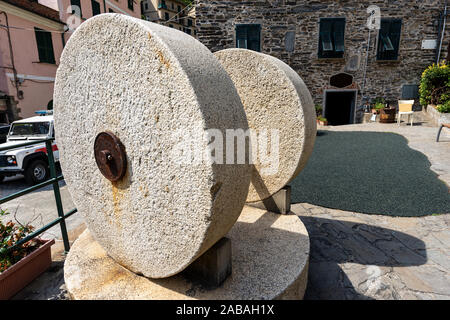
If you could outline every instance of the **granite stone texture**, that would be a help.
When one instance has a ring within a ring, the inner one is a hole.
[[[254,130],[255,134],[252,138],[252,147],[255,146],[252,159],[254,164],[254,168],[249,191],[246,202],[253,202],[263,200],[277,192],[297,176],[300,171],[304,168],[312,152],[316,136],[317,126],[314,105],[308,89],[298,74],[282,61],[268,55],[244,49],[228,49],[214,53],[232,79],[240,96],[246,114],[250,129]]]
[[[103,248],[95,241],[88,230],[79,237],[72,247],[66,259],[64,269],[65,284],[72,299],[81,300],[134,300],[162,300],[197,299],[201,300],[284,299],[302,299],[305,293],[308,270],[309,248],[309,237],[301,220],[295,215],[280,215],[245,206],[242,214],[227,236],[231,240],[232,250],[232,273],[219,288],[207,289],[199,284],[191,281],[181,273],[165,279],[149,279],[138,275],[121,266],[107,255]]]
[[[56,77],[54,99],[56,137],[60,151],[62,168],[73,200],[93,236],[116,262],[139,274],[154,278],[168,277],[181,271],[227,233],[239,217],[247,196],[251,172],[248,164],[231,165],[213,163],[210,158],[192,160],[191,155],[202,155],[208,146],[206,131],[212,129],[225,133],[227,129],[247,129],[248,125],[242,105],[232,81],[212,53],[198,41],[182,32],[153,23],[119,14],[103,14],[90,19],[78,28],[66,45]],[[94,142],[97,134],[108,130],[117,136],[125,147],[127,160],[127,172],[119,182],[110,182],[99,171],[94,156]]]

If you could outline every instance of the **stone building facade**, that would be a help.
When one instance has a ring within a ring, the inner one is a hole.
[[[449,23],[442,36],[442,24],[445,0],[376,0],[364,1],[344,0],[340,1],[332,0],[311,1],[303,0],[258,0],[254,1],[228,0],[221,1],[197,0],[196,11],[198,39],[214,52],[227,48],[241,47],[260,51],[281,59],[298,72],[309,88],[316,104],[323,104],[324,114],[343,105],[350,107],[348,123],[360,122],[363,115],[363,104],[372,102],[377,98],[383,98],[391,105],[396,106],[399,99],[416,97],[421,73],[429,65],[436,61],[438,48],[441,48],[441,59],[446,59],[449,42]]]

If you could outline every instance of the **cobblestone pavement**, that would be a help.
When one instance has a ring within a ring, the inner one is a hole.
[[[304,299],[450,299],[450,214],[411,218],[400,218],[377,215],[371,215],[326,208],[306,203],[292,204],[292,211],[302,220],[309,232],[311,247],[308,287]],[[443,131],[440,143],[435,143],[437,127],[430,125],[420,113],[415,116],[416,125],[412,127],[404,125],[371,123],[367,124],[320,128],[324,130],[341,131],[374,131],[399,133],[408,139],[409,146],[425,154],[431,162],[431,169],[450,186],[450,130]],[[17,295],[14,299],[67,299],[63,277],[63,257],[60,253],[61,248],[54,255],[54,263],[52,268]],[[83,225],[70,234],[73,241],[83,229]]]

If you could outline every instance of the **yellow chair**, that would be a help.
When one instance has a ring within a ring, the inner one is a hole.
[[[408,122],[412,121],[411,122],[411,127],[413,124],[413,117],[414,113],[413,110],[414,100],[399,100],[398,103],[399,107],[397,121],[399,126],[400,125],[401,119],[401,115],[407,114],[408,116]]]

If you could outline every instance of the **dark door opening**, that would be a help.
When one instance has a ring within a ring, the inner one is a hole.
[[[356,95],[356,91],[330,91],[326,92],[325,101],[325,117],[328,121],[328,125],[339,125],[354,124],[354,114]]]

